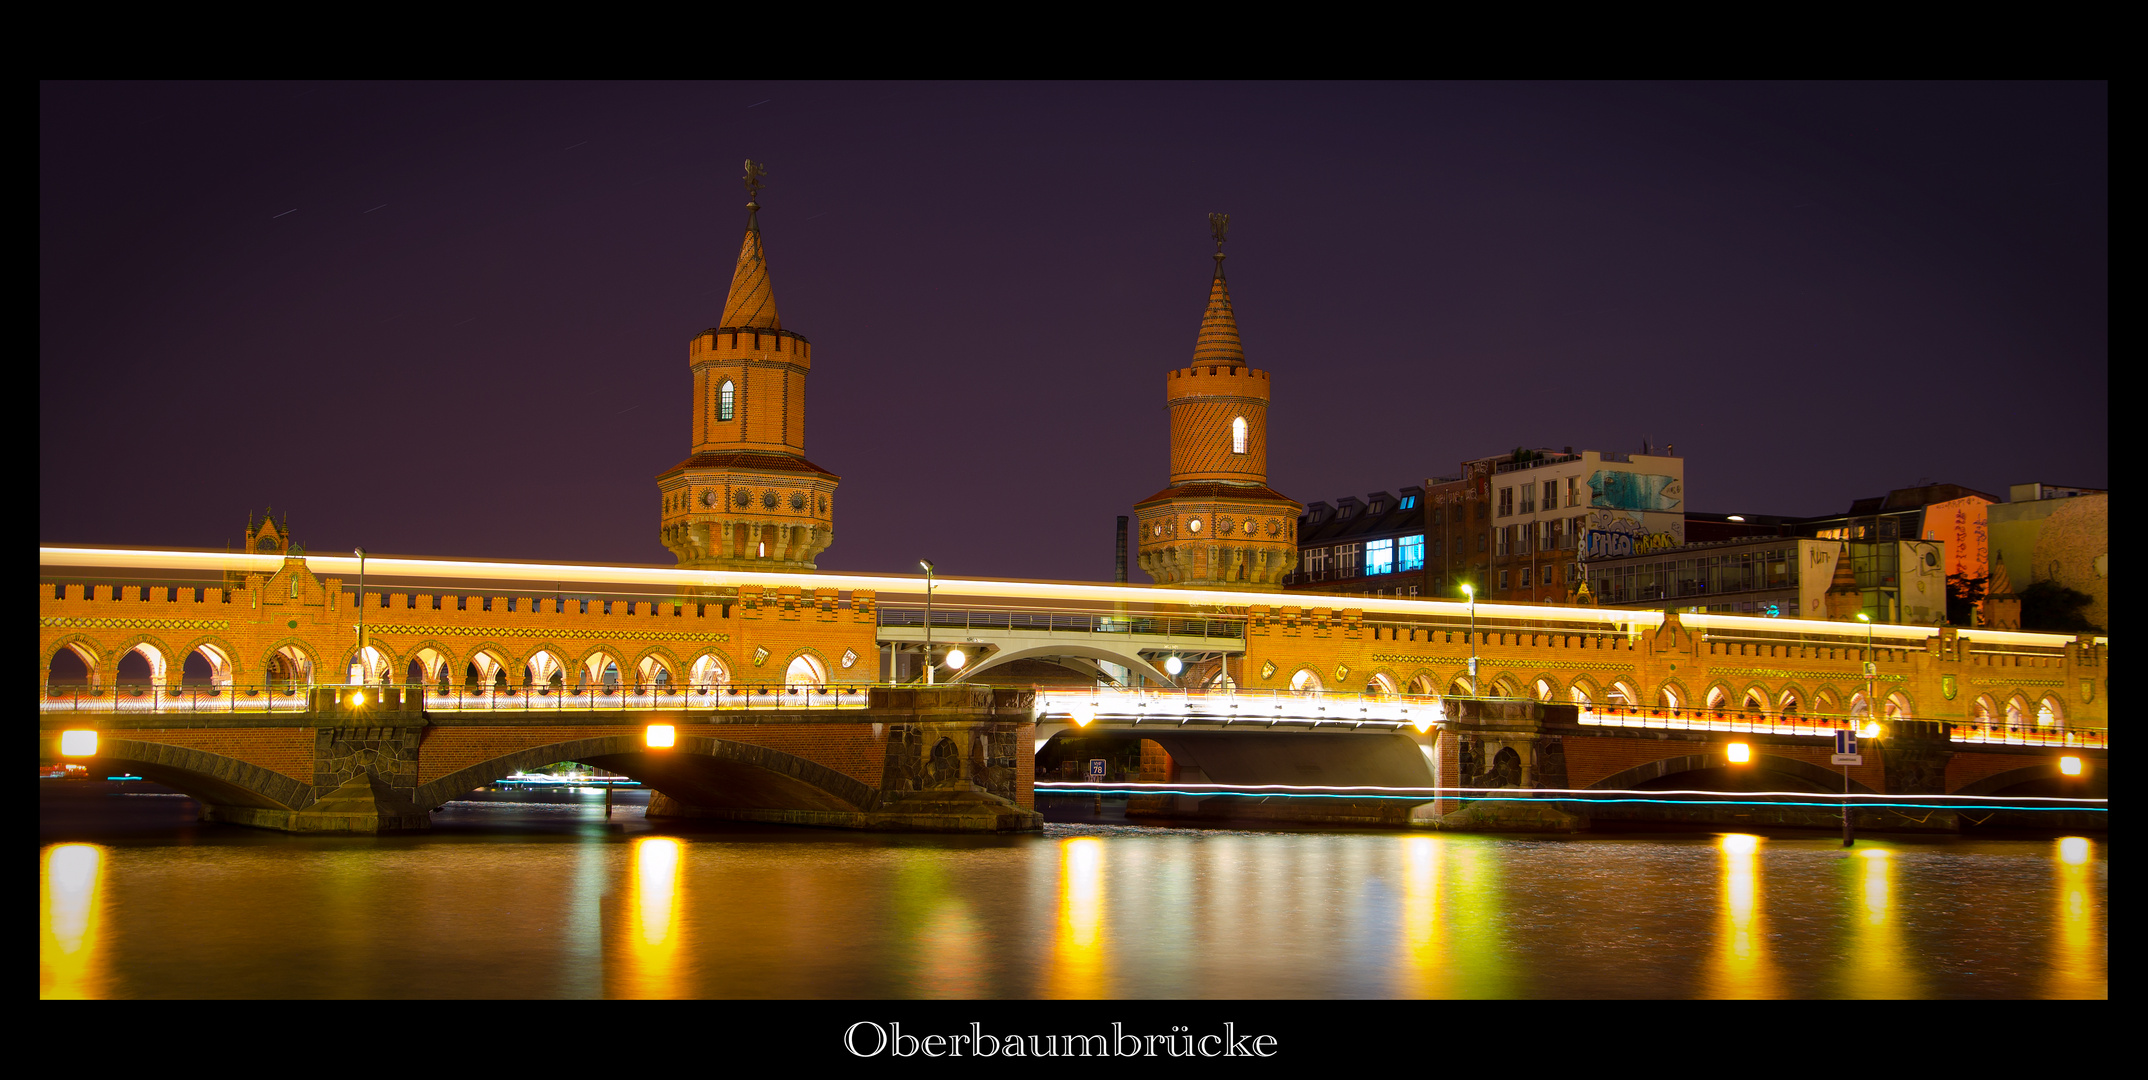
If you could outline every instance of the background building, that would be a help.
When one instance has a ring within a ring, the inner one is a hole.
[[[1314,501],[1298,519],[1299,568],[1285,580],[1286,588],[1321,592],[1408,596],[1433,595],[1427,564],[1427,516],[1422,487],[1403,486],[1398,494],[1375,492],[1361,500],[1351,495],[1337,499],[1333,505]]]
[[[1480,597],[1496,601],[1524,603],[1566,602],[1584,579],[1581,562],[1640,555],[1677,547],[1685,542],[1683,462],[1668,449],[1660,456],[1645,444],[1641,452],[1517,450],[1508,454],[1464,463],[1465,475],[1485,475],[1489,517],[1486,580],[1476,583]]]
[[[2011,601],[2025,588],[2048,581],[2091,596],[2091,601],[2080,611],[2092,625],[2108,628],[2108,492],[2092,489],[2032,483],[2010,486],[2009,502],[1986,506],[1990,552],[1989,597]],[[1995,617],[1994,626],[2005,620]]]

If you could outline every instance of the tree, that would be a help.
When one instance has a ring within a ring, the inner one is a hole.
[[[2090,622],[2080,609],[2093,602],[2093,597],[2050,580],[2035,583],[2019,592],[2021,626],[2023,630],[2067,632],[2104,632],[2104,628]]]
[[[1985,598],[1989,577],[1969,577],[1965,574],[1949,574],[1947,578],[1946,620],[1948,624],[1960,627],[1972,627],[1976,605]]]

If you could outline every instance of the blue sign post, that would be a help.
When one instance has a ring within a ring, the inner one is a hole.
[[[1832,763],[1843,766],[1844,784],[1843,825],[1843,847],[1854,846],[1854,839],[1850,803],[1850,786],[1849,765],[1862,765],[1862,755],[1858,752],[1857,735],[1855,729],[1836,729]]]

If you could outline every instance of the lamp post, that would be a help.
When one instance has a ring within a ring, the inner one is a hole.
[[[360,578],[358,599],[359,619],[357,626],[357,661],[361,672],[357,681],[361,686],[364,682],[364,663],[367,644],[364,626],[365,596],[365,550],[361,547],[354,549],[354,554],[359,561]]]
[[[1856,617],[1867,625],[1868,644],[1865,656],[1864,668],[1867,679],[1866,716],[1868,721],[1872,714],[1876,692],[1876,664],[1873,659],[1872,619],[1866,614],[1861,612]],[[1854,837],[1849,798],[1850,778],[1848,763],[1844,765],[1843,847],[1854,846]]]
[[[1461,586],[1470,604],[1470,626],[1469,635],[1471,646],[1471,655],[1468,663],[1471,697],[1482,697],[1478,687],[1478,647],[1474,629],[1474,591],[1472,586],[1466,583]]]
[[[933,665],[931,631],[932,601],[932,594],[935,566],[931,561],[920,559],[920,565],[925,572],[927,593],[925,616],[924,681],[926,685],[933,685]]]

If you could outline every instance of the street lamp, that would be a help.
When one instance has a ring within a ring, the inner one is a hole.
[[[1477,641],[1474,629],[1474,591],[1472,586],[1466,583],[1461,586],[1470,604],[1470,626],[1469,635],[1471,646],[1471,654],[1468,664],[1468,673],[1470,681],[1471,697],[1481,697],[1478,686],[1478,670]]]
[[[358,598],[359,620],[357,626],[357,664],[360,676],[354,681],[361,686],[364,682],[364,671],[365,651],[367,644],[364,626],[365,598],[365,550],[361,547],[353,550],[359,562],[360,577]]]
[[[1868,640],[1865,656],[1864,671],[1867,682],[1867,704],[1866,724],[1873,730],[1859,733],[1865,737],[1873,737],[1877,735],[1876,665],[1876,655],[1873,642],[1873,627],[1871,617],[1861,612],[1856,617],[1866,624]]]
[[[933,685],[933,664],[931,634],[932,594],[935,566],[931,561],[921,559],[919,563],[926,575],[927,598],[925,612],[925,643],[924,656],[925,676],[924,681],[926,685]]]

